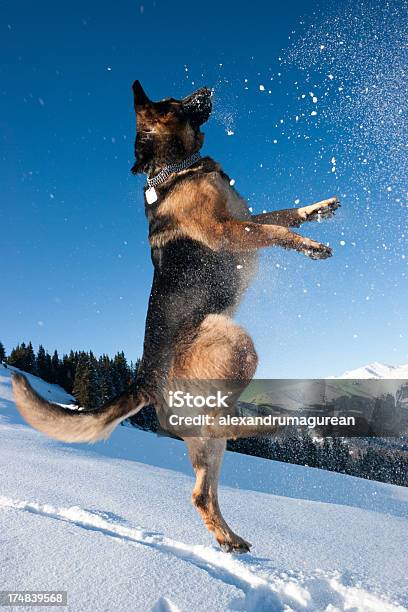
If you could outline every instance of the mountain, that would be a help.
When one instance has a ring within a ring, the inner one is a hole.
[[[378,362],[374,362],[368,365],[352,370],[346,372],[340,376],[332,376],[328,378],[351,379],[394,379],[403,380],[408,379],[408,364],[399,366],[386,365]]]
[[[319,383],[322,389],[322,384],[317,381],[310,380],[306,381],[299,379],[282,379],[272,383],[267,381],[264,382],[253,380],[242,396],[242,401],[260,405],[272,405],[276,407],[282,407],[286,410],[297,410],[305,405],[305,396],[319,394]],[[408,365],[394,366],[374,362],[368,365],[348,371],[339,376],[328,376],[325,380],[345,380],[349,379],[360,380],[374,379],[379,380],[408,380]],[[330,389],[330,383],[324,383],[324,390],[326,395],[331,392],[336,396],[342,388],[337,382]],[[390,383],[390,390],[394,389],[396,383]]]
[[[407,609],[405,540],[408,527],[408,489],[349,476],[226,452],[222,473],[219,502],[233,528],[254,544],[252,553],[238,557],[225,554],[217,548],[190,503],[193,480],[185,446],[181,442],[132,428],[118,427],[108,441],[90,445],[70,445],[50,440],[25,425],[18,414],[11,394],[11,368],[0,367],[0,526],[2,550],[0,589],[20,590],[67,590],[69,610],[130,610],[162,612],[242,610],[248,612],[309,611],[402,612]],[[29,375],[32,385],[46,398],[70,405],[72,400],[62,389]]]

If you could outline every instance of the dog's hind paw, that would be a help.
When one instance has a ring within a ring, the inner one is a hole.
[[[222,541],[218,541],[223,552],[230,553],[243,554],[249,552],[252,545],[241,537],[234,535],[234,537],[230,539]]]

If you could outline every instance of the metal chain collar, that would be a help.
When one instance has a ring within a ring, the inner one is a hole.
[[[200,152],[196,152],[196,153],[178,163],[172,164],[168,166],[161,170],[159,174],[153,178],[147,178],[147,183],[149,187],[156,187],[166,181],[167,178],[173,173],[179,172],[188,168],[198,161],[201,157]]]

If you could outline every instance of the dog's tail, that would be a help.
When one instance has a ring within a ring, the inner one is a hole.
[[[22,416],[31,426],[52,438],[67,442],[95,442],[101,439],[106,439],[117,425],[123,420],[135,414],[142,408],[152,402],[151,395],[141,388],[134,387],[100,408],[87,410],[79,410],[64,408],[60,405],[49,402],[41,397],[31,386],[26,378],[21,374],[13,373],[12,381],[15,401],[18,409]]]

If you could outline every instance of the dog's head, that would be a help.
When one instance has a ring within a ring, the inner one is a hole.
[[[210,90],[206,88],[201,89],[181,100],[170,98],[157,102],[152,102],[145,93],[139,81],[135,81],[133,85],[134,105],[137,121],[137,130],[135,144],[135,153],[136,161],[131,170],[134,174],[148,172],[154,167],[159,167],[178,162],[199,150],[203,144],[204,136],[200,130],[200,126],[208,120],[212,107]]]

